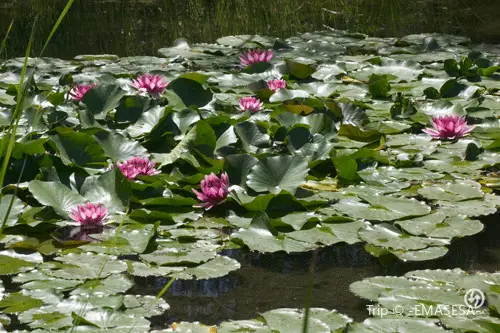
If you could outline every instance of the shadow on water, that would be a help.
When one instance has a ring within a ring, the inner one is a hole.
[[[248,319],[256,317],[259,313],[282,307],[301,308],[304,304],[311,253],[289,254],[261,254],[238,250],[232,250],[226,254],[240,261],[242,265],[241,269],[223,278],[197,281],[176,281],[164,297],[171,307],[163,316],[153,317],[153,326],[164,327],[169,323],[183,321],[199,321],[206,324],[216,324],[229,319]],[[357,320],[364,320],[368,315],[366,308],[367,302],[358,298],[349,291],[349,285],[356,281],[379,275],[402,275],[409,271],[421,269],[447,269],[460,268],[467,271],[482,271],[493,272],[500,269],[500,240],[497,235],[500,234],[500,213],[484,220],[485,230],[476,236],[463,238],[453,242],[447,255],[438,260],[419,262],[403,262],[398,260],[382,265],[379,260],[365,251],[362,244],[329,247],[318,251],[312,306],[337,310]],[[165,278],[137,278],[134,292],[156,295],[167,282]]]
[[[76,0],[55,35],[46,55],[66,59],[82,54],[96,54],[109,53],[121,56],[140,55],[156,55],[159,48],[171,45],[176,38],[185,37],[192,42],[214,42],[218,37],[236,34],[256,34],[285,37],[308,31],[323,30],[327,27],[362,32],[377,36],[401,36],[413,33],[431,32],[457,34],[470,37],[476,42],[500,43],[500,22],[497,18],[500,11],[500,1],[496,0],[388,0],[384,1],[362,0],[274,0],[108,0]],[[50,0],[51,5],[47,7],[47,0],[0,0],[0,37],[4,34],[11,21],[15,21],[7,46],[7,57],[24,55],[34,18],[39,16],[33,51],[36,55],[67,0]]]

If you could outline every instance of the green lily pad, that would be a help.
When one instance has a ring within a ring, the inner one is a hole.
[[[300,156],[277,156],[275,157],[268,157],[262,160],[252,168],[247,177],[247,185],[258,192],[265,192],[265,191],[277,194],[283,190],[294,192],[304,180],[309,170],[306,161]]]

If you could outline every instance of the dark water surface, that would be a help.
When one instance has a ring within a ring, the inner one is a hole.
[[[258,34],[285,37],[308,31],[323,30],[327,27],[357,31],[379,36],[401,36],[412,33],[433,32],[457,34],[471,37],[476,42],[500,43],[500,0],[299,0],[80,0],[76,0],[55,36],[45,55],[68,59],[80,54],[96,54],[109,53],[121,56],[138,55],[157,55],[155,50],[170,45],[176,38],[184,37],[193,42],[214,42],[218,37],[235,34]],[[23,56],[34,19],[38,16],[34,54],[39,51],[67,0],[0,0],[0,36],[4,35],[10,22],[15,20],[7,46],[6,57]]]
[[[241,269],[223,278],[197,281],[176,281],[163,297],[172,308],[163,315],[153,318],[153,327],[164,328],[167,323],[186,321],[199,321],[206,324],[216,324],[229,319],[237,320],[255,318],[260,313],[282,307],[300,308],[304,306],[309,278],[308,270],[312,257],[312,253],[304,253],[291,255],[281,254],[258,254],[235,250],[231,255],[242,263]],[[430,261],[405,263],[399,260],[382,265],[379,260],[366,252],[363,244],[330,247],[318,251],[313,293],[312,306],[337,310],[360,322],[369,316],[366,305],[371,303],[360,299],[350,292],[349,284],[370,277],[384,275],[402,275],[409,271],[423,269],[447,269],[460,268],[470,272],[477,271],[494,272],[500,270],[500,213],[485,220],[485,230],[477,235],[454,241],[451,245],[449,253],[441,259]],[[137,278],[133,293],[156,295],[163,287],[168,280],[161,278]]]

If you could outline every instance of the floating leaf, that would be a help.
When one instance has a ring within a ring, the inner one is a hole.
[[[307,163],[301,156],[297,155],[298,156],[284,156],[268,157],[262,160],[252,168],[247,178],[247,185],[258,192],[263,192],[267,191],[276,194],[284,190],[291,192],[294,192],[304,181],[309,169],[308,168]]]

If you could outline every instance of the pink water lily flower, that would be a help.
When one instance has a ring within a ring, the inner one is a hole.
[[[258,98],[252,97],[243,97],[239,99],[239,107],[241,111],[245,111],[248,110],[252,112],[256,112],[262,109],[263,103]]]
[[[103,219],[108,215],[108,209],[101,204],[94,204],[89,202],[85,204],[81,204],[71,211],[70,217],[75,221],[79,223],[84,226],[90,225],[101,224]]]
[[[239,58],[240,58],[241,65],[242,67],[246,67],[252,64],[260,62],[268,62],[273,58],[274,54],[275,53],[271,50],[261,50],[258,49],[254,50],[250,50],[245,53],[241,54]]]
[[[281,79],[276,79],[272,80],[269,80],[266,82],[268,89],[274,92],[278,91],[279,89],[286,88],[286,81]]]
[[[146,92],[153,95],[157,95],[163,92],[167,86],[168,83],[163,76],[159,75],[147,74],[139,75],[136,80],[132,80],[132,86],[141,92]]]
[[[155,175],[161,172],[155,168],[155,163],[147,158],[134,157],[129,159],[122,163],[117,163],[118,167],[124,176],[131,180],[135,179],[138,175]]]
[[[209,175],[205,176],[204,180],[200,182],[201,192],[194,189],[192,190],[197,196],[197,197],[202,203],[200,206],[208,210],[225,200],[229,192],[229,176],[225,173],[221,174],[220,178],[213,173]]]
[[[97,85],[95,84],[89,84],[91,85],[84,84],[80,84],[82,85],[77,85],[73,87],[69,93],[69,94],[74,100],[81,101],[86,93],[94,87]]]
[[[467,126],[467,122],[465,117],[446,115],[448,116],[432,117],[433,128],[427,128],[422,131],[426,133],[437,139],[451,140],[462,137],[468,133],[474,128],[471,126]]]

